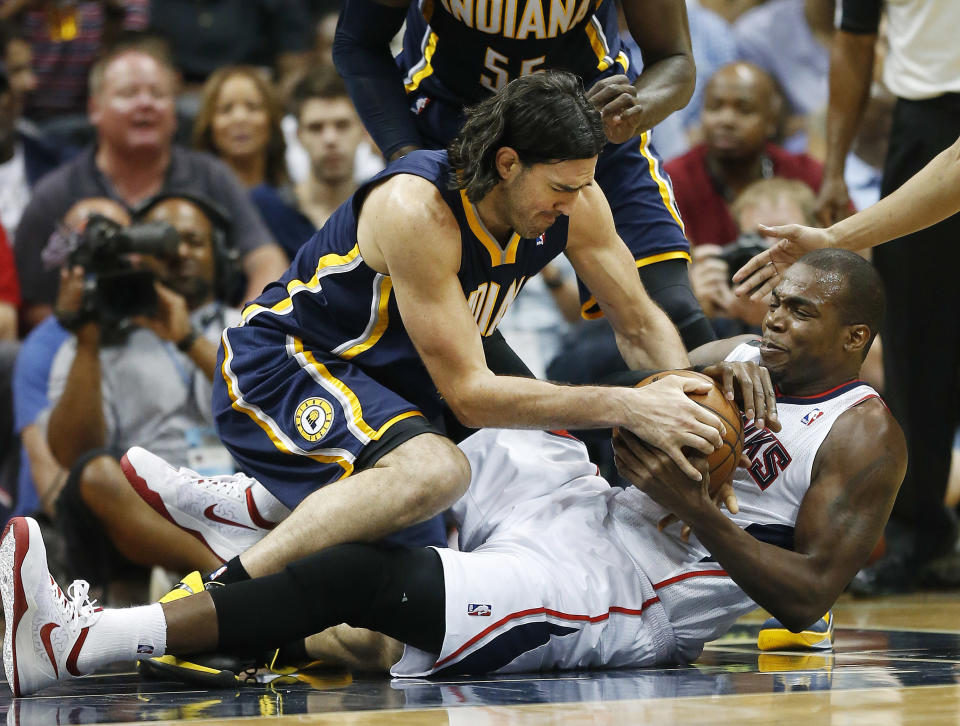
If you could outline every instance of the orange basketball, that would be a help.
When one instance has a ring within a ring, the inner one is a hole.
[[[652,383],[668,375],[686,376],[705,380],[713,384],[712,390],[705,394],[686,394],[694,401],[708,409],[721,418],[726,429],[721,447],[714,451],[707,459],[710,473],[710,490],[712,494],[717,487],[728,479],[738,464],[743,449],[743,433],[741,412],[735,402],[728,401],[722,390],[712,378],[703,374],[686,370],[673,370],[654,374],[636,384],[639,387]]]

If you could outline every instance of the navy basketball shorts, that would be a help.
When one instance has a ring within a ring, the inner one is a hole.
[[[689,247],[669,177],[663,167],[663,162],[652,144],[650,131],[621,144],[607,144],[599,155],[595,176],[610,205],[618,233],[632,253],[638,268],[666,260],[681,259],[690,262]],[[444,149],[456,134],[463,119],[460,109],[454,104],[419,91],[409,95],[410,105],[417,128],[427,146]],[[586,319],[603,316],[595,299],[584,285],[580,282],[581,312]],[[602,78],[624,72],[618,64],[584,85],[588,87]]]
[[[316,489],[374,465],[382,455],[420,433],[439,433],[412,404],[370,377],[356,365],[325,352],[306,349],[301,341],[280,331],[258,326],[229,327],[222,336],[213,386],[213,415],[219,437],[242,470],[260,482],[291,510]],[[412,546],[445,545],[444,527],[438,516],[386,540],[392,543]]]

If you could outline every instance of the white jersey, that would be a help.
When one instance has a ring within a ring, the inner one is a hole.
[[[437,549],[443,562],[446,594],[446,631],[441,653],[427,653],[408,646],[392,671],[395,676],[413,677],[439,673],[519,672],[571,668],[621,667],[688,662],[698,657],[704,643],[721,635],[740,616],[756,606],[695,538],[682,542],[679,523],[659,533],[656,524],[667,512],[638,489],[612,487],[598,475],[581,442],[562,434],[534,431],[482,430],[460,444],[472,467],[471,488],[453,508],[460,525],[460,551]],[[794,523],[809,482],[815,454],[837,417],[854,405],[878,394],[861,381],[853,381],[818,396],[803,399],[777,398],[782,431],[776,434],[747,428],[744,445],[753,462],[749,470],[739,469],[734,483],[741,511],[731,519],[761,540],[791,548]],[[759,360],[759,351],[750,344],[735,348],[728,360]]]

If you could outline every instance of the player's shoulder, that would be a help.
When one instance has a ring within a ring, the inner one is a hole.
[[[422,225],[447,227],[457,226],[451,209],[437,185],[426,177],[407,171],[399,171],[373,184],[363,199],[360,214],[376,216],[399,232],[403,232],[405,224],[410,228],[418,228]]]
[[[838,416],[821,447],[821,451],[842,461],[863,462],[881,458],[886,459],[891,475],[897,470],[905,469],[907,457],[905,437],[901,428],[881,398],[871,389],[866,389],[864,398],[851,406]]]

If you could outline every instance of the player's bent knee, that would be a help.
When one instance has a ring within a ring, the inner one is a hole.
[[[405,480],[414,484],[409,489],[410,496],[431,500],[423,502],[424,508],[440,511],[459,499],[468,488],[471,474],[469,461],[460,449],[446,437],[434,434],[422,434],[407,441],[383,457],[376,466],[395,468]]]

